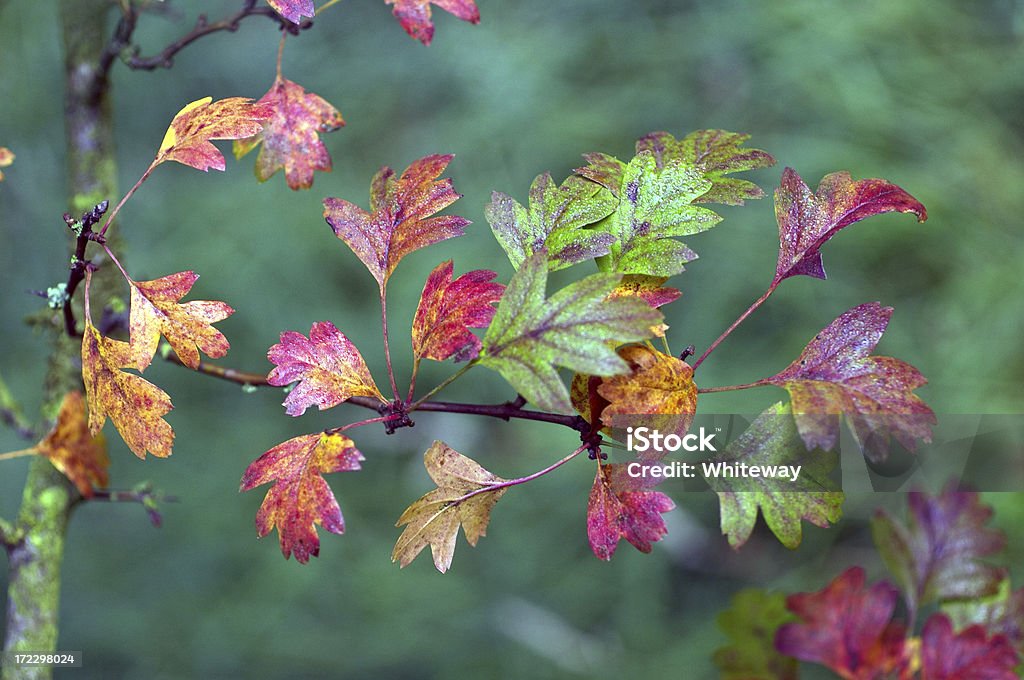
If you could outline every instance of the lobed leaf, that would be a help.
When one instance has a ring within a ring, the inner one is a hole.
[[[338,197],[324,199],[324,217],[339,238],[346,243],[372,274],[382,290],[400,260],[410,253],[438,242],[461,235],[470,221],[458,216],[431,216],[454,203],[461,195],[454,192],[450,179],[436,180],[452,159],[453,155],[431,155],[415,161],[396,179],[391,168],[383,167],[373,179],[371,186],[371,213]]]
[[[800,622],[783,624],[778,630],[774,644],[781,653],[802,660],[825,665],[847,680],[873,680],[903,673],[908,664],[904,627],[892,621],[898,597],[897,589],[883,581],[865,589],[865,573],[861,567],[851,567],[836,578],[821,591],[814,593],[799,593],[787,597],[787,608],[799,617]]]
[[[628,372],[628,366],[608,345],[644,339],[650,335],[650,326],[661,321],[661,315],[639,300],[627,298],[607,299],[622,277],[612,274],[595,274],[567,286],[549,298],[544,298],[548,272],[546,251],[541,250],[525,260],[510,282],[484,338],[479,363],[499,372],[527,400],[544,410],[568,413],[572,411],[567,389],[555,369],[556,365],[592,375],[605,376]]]
[[[0,146],[0,168],[10,166],[15,159],[15,154],[5,147]],[[0,181],[3,181],[4,175],[2,171],[0,171]]]
[[[480,353],[481,341],[468,329],[488,327],[496,311],[492,305],[500,300],[504,289],[503,285],[491,282],[497,273],[486,270],[473,270],[452,281],[453,263],[449,260],[434,269],[428,277],[422,292],[412,326],[412,341],[414,358],[418,361],[423,358],[442,361],[454,356],[460,361],[474,358]]]
[[[475,4],[474,0],[384,0],[388,4],[394,5],[393,14],[399,21],[405,31],[412,37],[425,45],[430,45],[434,32],[434,25],[431,18],[431,3],[462,20],[475,24],[479,23],[480,19],[479,11]]]
[[[888,324],[893,310],[873,301],[854,307],[837,318],[811,340],[798,358],[783,371],[763,382],[785,388],[789,392],[801,435],[807,447],[832,450],[839,439],[839,414],[845,417],[862,449],[873,459],[885,459],[891,436],[910,451],[915,448],[917,438],[930,442],[931,427],[936,421],[934,413],[913,391],[927,382],[916,368],[895,358],[869,355],[878,343]]]
[[[825,176],[814,194],[793,168],[785,168],[779,188],[775,192],[775,209],[780,235],[780,250],[775,278],[777,282],[796,275],[805,275],[821,279],[826,279],[819,248],[843,228],[873,215],[890,212],[914,213],[920,223],[928,219],[925,207],[912,196],[896,185],[882,179],[869,179],[854,181],[848,172],[837,172]]]
[[[507,194],[493,192],[491,203],[485,207],[485,215],[497,239],[507,254],[514,268],[518,269],[523,260],[543,248],[548,251],[548,267],[552,271],[607,254],[614,239],[608,232],[585,228],[609,216],[619,203],[610,192],[597,184],[572,177],[560,186],[555,184],[548,172],[536,177],[530,189],[528,205],[526,209]]]
[[[268,0],[268,4],[283,17],[296,24],[300,23],[302,17],[306,17],[313,18],[316,13],[313,0]]]
[[[744,477],[730,479],[727,486],[719,477],[708,480],[719,497],[721,516],[721,529],[732,547],[739,548],[748,540],[754,528],[759,508],[768,527],[786,547],[793,549],[800,544],[802,537],[801,519],[823,528],[839,519],[844,495],[841,491],[824,490],[834,488],[828,477],[838,463],[838,453],[822,451],[807,451],[799,439],[789,406],[780,402],[763,411],[746,431],[732,442],[712,462],[745,463],[756,465],[802,465],[800,475],[794,482],[787,481],[784,491],[779,480],[760,477]]]
[[[145,458],[147,451],[158,458],[171,455],[174,436],[173,428],[161,417],[173,409],[169,396],[159,388],[139,376],[125,372],[119,369],[136,366],[136,357],[128,343],[102,336],[87,315],[82,344],[82,372],[89,408],[89,430],[94,435],[99,433],[107,418],[111,419],[127,445],[140,458]]]
[[[631,373],[604,378],[595,389],[608,403],[601,413],[601,421],[608,426],[613,426],[617,416],[645,415],[683,416],[677,428],[679,435],[686,432],[696,410],[697,398],[697,388],[693,381],[693,369],[684,361],[653,349],[646,345],[628,345],[618,349],[618,355],[629,364]]]
[[[988,632],[1003,634],[1019,652],[1024,651],[1024,588],[1012,590],[1009,579],[1003,579],[995,595],[964,600],[952,600],[944,601],[941,606],[943,612],[949,616],[955,627],[959,630],[975,624],[981,624]]]
[[[316,405],[323,411],[356,396],[370,396],[387,403],[376,386],[365,362],[355,345],[329,321],[313,323],[308,339],[294,330],[281,333],[280,342],[268,350],[268,359],[277,366],[268,374],[268,382],[275,386],[284,386],[296,381],[300,381],[283,402],[289,415],[298,416],[311,406]]]
[[[329,486],[322,476],[328,473],[359,470],[363,456],[355,447],[351,439],[341,434],[324,432],[298,436],[276,446],[264,453],[248,467],[241,480],[240,491],[247,491],[261,485],[273,482],[262,503],[256,517],[257,532],[261,538],[277,528],[281,550],[287,560],[293,553],[298,563],[307,563],[310,557],[318,556],[320,543],[316,528],[317,524],[334,534],[343,534],[345,526],[340,508]]]
[[[74,484],[83,498],[91,498],[97,488],[104,488],[108,483],[109,459],[106,450],[105,441],[102,434],[93,435],[89,429],[86,418],[86,404],[81,392],[73,391],[64,395],[55,427],[36,445],[39,453],[45,457]]]
[[[436,569],[443,574],[451,567],[458,531],[461,524],[467,542],[474,547],[486,531],[492,509],[509,487],[500,485],[507,481],[491,473],[469,458],[459,453],[441,441],[435,441],[424,455],[424,466],[438,488],[426,494],[407,508],[398,520],[396,526],[407,525],[397,541],[392,554],[392,562],[398,561],[401,567],[407,566],[429,544]]]
[[[271,107],[272,114],[261,131],[252,137],[234,141],[233,148],[235,157],[240,158],[262,143],[255,167],[256,177],[263,183],[283,167],[287,184],[291,190],[308,189],[313,185],[315,171],[329,172],[332,168],[331,158],[318,134],[337,130],[345,124],[340,112],[332,105],[318,95],[308,92],[300,85],[278,75],[271,89],[257,102]]]
[[[919,492],[908,493],[909,522],[905,525],[883,510],[878,511],[872,521],[872,533],[877,547],[887,567],[904,593],[909,609],[914,612],[920,606],[934,601],[963,600],[991,596],[997,593],[1007,570],[984,563],[983,558],[999,552],[1005,547],[1006,540],[1002,532],[984,527],[993,514],[991,508],[981,504],[978,493],[957,491],[954,484],[950,484],[942,493],[935,497]]]
[[[958,680],[966,678],[973,680],[1013,680],[1019,677],[1015,671],[1019,660],[1016,652],[1004,635],[996,634],[990,637],[982,626],[974,625],[954,634],[950,619],[943,614],[933,614],[924,626],[921,637],[921,680]]]
[[[229,348],[229,343],[223,334],[211,325],[235,313],[231,306],[219,301],[202,301],[179,302],[191,289],[198,277],[193,271],[184,271],[150,281],[129,281],[131,293],[130,326],[130,345],[134,358],[134,367],[143,372],[147,368],[156,352],[161,334],[165,337],[183,364],[196,370],[200,362],[199,349],[212,358],[224,357]]]
[[[713,658],[720,671],[722,680],[798,680],[798,667],[796,659],[782,655],[774,646],[776,632],[780,626],[793,621],[794,617],[786,608],[784,594],[752,589],[743,589],[732,598],[731,607],[718,615],[718,625],[730,639],[730,645],[715,650]]]
[[[661,514],[672,510],[675,506],[671,499],[661,492],[646,490],[623,490],[627,485],[613,483],[613,477],[620,475],[624,465],[599,464],[588,502],[587,517],[587,533],[591,549],[598,558],[607,561],[611,559],[620,540],[624,538],[641,552],[650,553],[654,543],[668,532]]]
[[[175,161],[202,171],[207,171],[211,168],[223,171],[226,167],[224,156],[209,140],[229,140],[249,138],[258,133],[273,114],[272,108],[265,104],[253,103],[251,99],[238,97],[224,99],[214,102],[210,96],[188,104],[175,115],[165,135],[153,164],[155,166],[167,161]]]

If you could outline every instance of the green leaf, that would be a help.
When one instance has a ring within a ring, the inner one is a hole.
[[[692,205],[693,201],[713,186],[695,166],[673,160],[660,169],[652,152],[643,152],[632,159],[626,166],[622,176],[618,208],[602,225],[616,240],[602,266],[607,270],[629,274],[642,274],[656,276],[672,276],[684,271],[684,263],[697,259],[696,253],[671,237],[692,235],[709,229],[721,220],[720,216],[708,209]]]
[[[759,508],[769,528],[787,548],[797,548],[802,538],[801,519],[823,528],[839,519],[844,495],[841,491],[826,490],[836,486],[828,477],[839,461],[838,453],[819,450],[807,451],[799,437],[790,407],[780,402],[766,409],[741,436],[732,442],[713,462],[744,463],[751,465],[801,466],[799,477],[792,481],[761,477],[708,477],[709,483],[719,496],[721,511],[721,528],[733,548],[741,547],[752,534]]]
[[[775,649],[774,642],[777,628],[796,619],[794,615],[787,611],[785,594],[745,588],[733,597],[730,608],[718,615],[718,625],[730,639],[731,645],[716,649],[713,658],[720,671],[722,680],[796,680],[798,672],[796,659],[784,656]]]
[[[660,322],[663,316],[640,300],[632,298],[606,299],[622,277],[614,274],[595,274],[571,284],[545,300],[548,253],[542,249],[522,262],[509,284],[483,341],[483,350],[476,362],[497,371],[531,403],[544,410],[565,413],[572,413],[568,391],[554,366],[564,366],[580,373],[603,376],[627,373],[630,367],[614,351],[613,345],[650,337],[650,327]]]
[[[607,254],[614,239],[609,233],[584,228],[605,218],[615,210],[618,202],[610,192],[599,185],[576,177],[571,177],[558,187],[548,172],[536,177],[529,191],[529,208],[525,208],[508,195],[498,192],[493,192],[491,202],[485,209],[485,215],[497,239],[505,250],[513,266],[518,269],[523,261],[542,247],[548,250],[548,267],[552,271]]]

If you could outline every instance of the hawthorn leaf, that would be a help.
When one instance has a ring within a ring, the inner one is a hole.
[[[314,18],[315,14],[315,9],[313,0],[268,0],[268,4],[283,17],[296,24],[301,22],[302,17]]]
[[[263,145],[256,160],[255,173],[259,181],[264,182],[283,167],[287,184],[291,190],[308,189],[313,185],[315,170],[329,172],[332,168],[331,157],[317,133],[329,133],[345,125],[341,114],[336,108],[318,95],[308,92],[300,85],[278,75],[270,90],[257,102],[271,107],[273,113],[259,133],[249,138],[236,140],[233,145],[234,156],[239,159],[261,144]]]
[[[855,181],[847,171],[828,174],[821,180],[816,193],[812,192],[794,169],[785,168],[780,185],[775,192],[775,209],[780,235],[780,250],[775,278],[776,283],[794,275],[805,275],[821,279],[827,278],[822,263],[820,248],[841,229],[873,215],[891,212],[914,213],[920,223],[928,219],[925,206],[898,186],[882,179],[867,179]]]
[[[359,470],[363,455],[356,449],[352,440],[342,434],[322,432],[294,437],[270,449],[249,465],[241,480],[240,491],[247,491],[264,484],[274,483],[267,493],[256,516],[257,535],[262,538],[277,528],[282,553],[287,560],[293,553],[297,561],[304,564],[312,557],[318,556],[320,544],[316,525],[336,534],[344,534],[344,520],[339,506],[329,486],[322,476],[328,473]]]
[[[225,302],[200,300],[183,303],[178,302],[190,291],[198,277],[192,270],[173,274],[150,281],[130,281],[131,300],[130,319],[130,344],[134,357],[134,366],[142,372],[148,367],[157,350],[160,336],[164,335],[183,364],[195,370],[200,364],[199,350],[213,358],[223,357],[229,349],[229,343],[223,334],[211,325],[235,313]]]
[[[53,465],[73,483],[84,498],[91,498],[97,488],[104,488],[108,482],[109,459],[102,433],[94,435],[90,432],[86,418],[86,404],[81,392],[73,391],[67,393],[63,398],[56,424],[37,446],[39,453],[50,460]]]
[[[716,203],[728,205],[743,205],[745,200],[763,198],[764,191],[752,182],[725,176],[733,173],[774,166],[776,160],[763,150],[743,148],[743,144],[751,135],[714,129],[693,131],[681,140],[666,132],[652,132],[637,141],[636,152],[649,151],[653,153],[659,168],[672,161],[680,161],[694,166],[712,183],[711,187],[694,202],[703,203]]]
[[[908,494],[908,524],[904,524],[883,510],[879,510],[872,519],[872,533],[882,559],[904,593],[909,608],[912,612],[922,605],[935,601],[964,600],[996,595],[1007,570],[985,563],[982,559],[1001,551],[1005,547],[1006,539],[1004,533],[984,526],[992,516],[992,508],[981,504],[978,493],[958,491],[952,483],[936,497],[918,491]]]
[[[956,629],[961,630],[975,624],[981,624],[987,631],[1004,635],[1019,652],[1024,651],[1024,587],[1013,591],[1008,578],[1001,581],[997,594],[986,597],[978,597],[965,600],[954,600],[944,601],[941,606],[942,611],[949,616]]]
[[[497,239],[507,254],[514,268],[518,269],[522,261],[542,248],[547,249],[549,270],[554,271],[607,254],[614,238],[610,233],[586,228],[612,214],[618,204],[617,199],[607,190],[597,184],[571,177],[560,186],[555,184],[548,172],[535,178],[529,192],[528,208],[525,208],[508,195],[493,191],[491,203],[485,207],[485,215]]]
[[[671,499],[663,493],[644,489],[635,490],[635,483],[628,485],[615,482],[613,477],[622,476],[625,465],[599,464],[588,502],[587,517],[587,533],[590,546],[596,557],[609,562],[616,550],[620,539],[624,538],[641,552],[648,553],[652,550],[652,543],[658,541],[668,532],[661,514],[672,510],[675,506]]]
[[[475,4],[474,0],[384,0],[388,4],[394,5],[393,14],[399,21],[404,30],[412,37],[425,45],[430,45],[434,34],[434,25],[431,18],[431,3],[462,20],[475,24],[479,23],[480,19],[479,11]]]
[[[461,217],[450,215],[430,217],[456,201],[461,195],[455,192],[450,179],[436,180],[452,159],[453,155],[431,155],[415,161],[397,179],[392,169],[385,166],[375,176],[371,185],[371,213],[338,197],[324,199],[324,217],[339,239],[345,242],[370,271],[382,290],[400,260],[412,252],[444,240],[462,235],[469,221]]]
[[[930,616],[921,633],[921,680],[959,680],[967,677],[973,680],[1014,680],[1019,677],[1015,670],[1019,661],[1017,653],[1006,637],[1000,634],[990,635],[981,625],[973,625],[955,634],[950,620],[946,615],[940,613]]]
[[[15,154],[5,147],[0,146],[0,168],[10,166],[15,159]],[[3,181],[4,175],[2,171],[0,171],[0,181]]]
[[[719,497],[721,516],[721,529],[733,548],[739,548],[748,540],[754,528],[759,508],[768,527],[787,548],[796,549],[802,540],[801,519],[823,528],[840,519],[844,495],[828,477],[839,461],[838,453],[820,450],[808,451],[799,439],[790,407],[780,402],[763,411],[747,429],[709,462],[716,463],[780,466],[801,465],[801,472],[795,480],[784,480],[766,477],[708,478],[709,483]]]
[[[807,448],[834,449],[839,437],[839,414],[846,418],[862,450],[873,459],[885,459],[891,436],[909,450],[914,450],[917,438],[930,442],[932,426],[936,421],[934,413],[913,391],[928,382],[915,367],[895,358],[869,355],[881,339],[894,309],[872,302],[854,307],[837,318],[811,340],[798,358],[783,371],[762,381],[785,388],[789,392],[800,432]]]
[[[289,416],[300,416],[311,406],[317,405],[320,410],[325,410],[356,396],[374,397],[387,403],[376,386],[365,362],[355,345],[329,321],[313,323],[308,339],[297,331],[286,331],[280,334],[280,341],[268,350],[268,359],[277,366],[268,375],[269,385],[282,386],[298,381],[283,403]]]
[[[454,355],[458,361],[472,359],[479,354],[482,341],[468,329],[473,328],[487,328],[497,311],[493,305],[501,299],[505,286],[491,281],[496,277],[495,271],[475,270],[462,275],[453,281],[453,264],[450,259],[435,268],[427,278],[412,325],[412,342],[414,359],[418,361],[424,358],[442,362]]]
[[[100,334],[87,314],[82,346],[82,372],[89,408],[89,430],[94,435],[98,434],[109,416],[125,442],[135,455],[144,459],[147,451],[158,458],[171,455],[174,436],[172,428],[162,417],[173,408],[170,397],[159,388],[141,377],[119,369],[137,366],[135,355],[128,343],[106,337]]]
[[[275,112],[268,104],[254,103],[251,99],[238,97],[228,98],[214,102],[210,96],[189,103],[175,115],[166,133],[153,163],[153,167],[167,161],[175,161],[202,171],[207,171],[211,168],[223,171],[226,166],[224,156],[209,140],[229,140],[249,138],[258,133]]]
[[[556,369],[556,365],[592,375],[606,376],[629,372],[629,367],[609,345],[644,339],[650,335],[650,326],[660,322],[661,314],[639,300],[627,298],[607,299],[622,277],[614,274],[595,274],[573,283],[546,299],[545,292],[548,274],[546,251],[542,249],[525,260],[512,278],[502,298],[495,316],[484,337],[482,350],[477,362],[499,372],[527,400],[543,410],[565,413],[573,411],[568,392]]]
[[[597,183],[610,191],[616,198],[621,198],[621,190],[622,178],[626,170],[627,164],[613,156],[598,152],[591,152],[582,154],[588,165],[574,169],[575,173]]]
[[[616,272],[664,277],[676,275],[684,270],[684,264],[697,258],[696,253],[671,237],[692,235],[709,229],[721,220],[720,216],[708,209],[693,205],[693,201],[713,186],[694,166],[674,160],[659,169],[653,154],[645,151],[632,159],[623,170],[618,208],[600,226],[615,238],[606,259],[601,261],[604,269]]]
[[[662,285],[667,281],[667,277],[659,277],[628,274],[623,276],[620,282],[612,292],[609,297],[633,297],[643,300],[652,308],[657,308],[674,301],[681,296],[681,291],[675,288]]]
[[[782,625],[793,621],[794,617],[785,607],[785,596],[781,593],[771,593],[755,589],[743,589],[732,598],[730,608],[720,613],[717,620],[719,626],[730,639],[730,644],[715,651],[713,657],[714,663],[719,667],[721,680],[798,680],[798,668],[796,659],[782,655],[775,649],[774,642],[777,629]]]
[[[510,487],[502,485],[506,480],[491,473],[469,458],[459,453],[441,441],[435,441],[424,455],[424,466],[438,488],[429,492],[408,507],[397,521],[396,526],[407,525],[398,539],[392,553],[392,561],[405,568],[429,544],[436,570],[444,574],[451,566],[460,524],[467,542],[474,547],[485,533],[493,507]]]
[[[693,381],[693,369],[684,361],[656,350],[647,345],[628,345],[618,349],[618,355],[630,365],[631,373],[604,378],[597,388],[598,394],[610,403],[601,413],[601,421],[611,427],[616,416],[643,415],[691,416],[696,412],[697,388]],[[688,417],[680,432],[685,433],[689,423]]]
[[[906,669],[909,661],[903,625],[891,622],[898,598],[898,590],[884,580],[865,588],[865,573],[862,567],[850,567],[819,592],[794,594],[787,598],[787,608],[799,617],[800,621],[783,625],[778,629],[775,640],[776,649],[785,655],[826,666],[847,680],[869,680],[895,676]]]

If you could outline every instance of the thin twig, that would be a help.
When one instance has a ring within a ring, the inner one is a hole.
[[[527,476],[510,480],[479,488],[469,492],[453,501],[452,504],[458,504],[463,502],[474,496],[499,490],[500,489],[522,484],[531,481],[549,473],[568,462],[592,446],[588,443],[584,443],[571,453],[545,468]]]
[[[30,447],[15,451],[8,452],[0,454],[0,461],[3,461],[17,458],[30,456],[39,454],[38,448],[35,446]]]
[[[198,366],[195,370],[199,373],[246,386],[259,387],[271,386],[267,380],[266,375],[247,372],[212,364],[201,359]],[[173,351],[164,354],[164,358],[171,363],[181,366],[185,366]]]
[[[176,503],[179,499],[175,496],[154,492],[151,483],[145,482],[130,490],[96,490],[91,498],[80,498],[78,502],[91,501],[118,503],[125,502],[142,504],[150,520],[154,527],[159,528],[162,524],[162,516],[156,503],[160,502],[169,503]]]

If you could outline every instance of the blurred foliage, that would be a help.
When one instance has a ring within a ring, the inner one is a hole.
[[[194,296],[226,300],[239,311],[221,326],[233,343],[228,364],[261,372],[278,332],[329,319],[353,338],[372,367],[381,365],[372,280],[322,221],[320,200],[330,194],[366,205],[370,177],[381,164],[399,168],[430,152],[454,152],[451,174],[464,197],[454,209],[475,222],[466,237],[410,256],[391,282],[394,352],[408,357],[402,322],[411,318],[424,277],[438,261],[454,256],[456,273],[488,266],[504,281],[512,271],[482,218],[491,190],[524,199],[531,179],[547,169],[561,180],[588,150],[630,157],[634,138],[660,128],[679,135],[704,126],[744,131],[781,166],[749,175],[769,191],[789,164],[811,184],[833,169],[894,180],[927,205],[931,219],[922,226],[905,216],[882,216],[844,232],[823,250],[830,281],[790,280],[701,368],[700,385],[746,382],[782,369],[814,333],[845,309],[872,299],[897,308],[879,352],[909,360],[931,380],[920,394],[940,413],[1022,413],[1024,356],[1020,348],[1024,125],[1024,4],[1021,0],[749,3],[738,0],[580,0],[569,2],[479,0],[483,21],[475,28],[438,11],[436,40],[428,50],[405,35],[381,0],[348,0],[329,10],[285,49],[284,74],[339,107],[349,125],[326,139],[336,167],[305,193],[291,193],[280,176],[257,186],[250,157],[208,176],[183,167],[161,167],[122,213],[129,269],[141,280],[191,268],[202,274]],[[243,468],[264,450],[289,437],[362,416],[342,408],[293,420],[284,415],[277,392],[248,393],[163,364],[146,373],[174,397],[177,440],[172,460],[140,462],[112,435],[113,484],[124,489],[145,478],[182,501],[164,508],[164,528],[153,530],[138,506],[89,505],[77,511],[67,544],[60,648],[85,650],[90,677],[454,677],[644,677],[674,669],[691,677],[711,677],[710,651],[725,640],[712,623],[732,592],[745,584],[811,591],[870,549],[863,520],[880,497],[849,499],[848,519],[829,532],[809,528],[802,548],[790,553],[758,529],[750,545],[733,554],[718,534],[714,496],[689,493],[668,516],[670,535],[647,557],[624,547],[608,565],[589,555],[583,522],[592,467],[575,464],[508,495],[476,551],[460,543],[451,573],[441,577],[425,558],[401,572],[387,561],[402,508],[429,488],[420,455],[438,437],[504,477],[533,472],[573,448],[572,432],[424,414],[415,428],[386,439],[380,431],[357,433],[365,471],[330,479],[347,518],[347,536],[324,536],[322,556],[305,567],[281,559],[274,535],[257,544],[252,523],[262,493],[235,494]],[[0,2],[0,141],[19,157],[0,186],[1,366],[12,389],[33,413],[49,347],[20,320],[42,303],[25,292],[66,279],[61,68],[56,2]],[[252,18],[237,33],[212,36],[181,52],[171,72],[113,71],[121,183],[128,188],[149,162],[173,113],[201,96],[260,96],[272,81],[277,37],[272,22]],[[672,347],[705,346],[771,281],[777,236],[770,199],[724,210],[725,224],[690,243],[703,256],[674,281],[685,294],[667,310]],[[200,10],[219,17],[238,2],[173,0],[159,16],[146,16],[136,37],[147,55],[188,30]],[[704,397],[702,410],[757,411],[781,395],[767,390]],[[483,372],[451,389],[450,397],[501,401],[512,395],[497,377]],[[14,515],[27,463],[5,462],[0,473],[0,515]],[[1024,514],[1017,494],[992,499],[1013,527]],[[0,432],[0,451],[23,446],[7,428]],[[1024,535],[1009,532],[1016,563],[1024,556]],[[447,366],[427,369],[421,386],[446,376]],[[401,358],[397,374],[407,376],[411,361]]]

